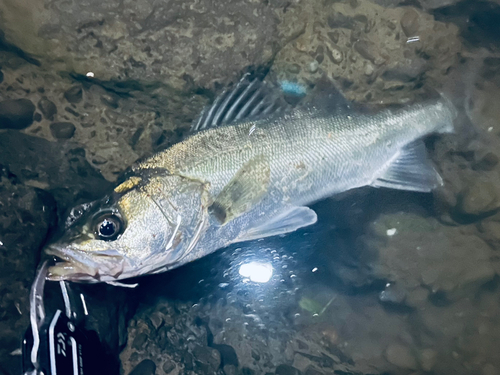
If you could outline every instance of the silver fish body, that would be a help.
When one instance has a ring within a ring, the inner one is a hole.
[[[307,205],[335,194],[366,185],[379,186],[418,191],[429,191],[441,183],[439,176],[425,158],[425,149],[420,139],[431,133],[452,131],[455,111],[444,98],[400,109],[388,109],[372,114],[352,110],[346,106],[319,107],[313,104],[287,113],[208,128],[135,166],[131,178],[117,188],[111,210],[123,221],[123,227],[116,239],[108,240],[99,237],[99,228],[103,228],[98,214],[93,213],[83,237],[76,240],[64,239],[48,248],[48,252],[66,261],[51,268],[52,278],[88,281],[113,281],[140,275],[161,272],[200,258],[232,243],[290,232],[316,222],[316,215]]]

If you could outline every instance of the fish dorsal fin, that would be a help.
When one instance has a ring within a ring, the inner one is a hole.
[[[409,144],[403,148],[380,177],[371,184],[375,187],[384,187],[402,190],[421,192],[429,192],[442,184],[442,180],[440,176],[431,164],[427,157],[425,146],[422,140],[418,140]]]
[[[228,89],[218,96],[212,105],[206,107],[194,122],[191,128],[192,133],[213,127],[230,124],[235,122],[255,120],[273,115],[286,109],[288,105],[284,100],[280,90],[258,78],[253,78],[247,73],[232,89]]]
[[[293,232],[298,229],[304,227],[314,224],[317,220],[317,216],[314,210],[304,206],[299,207],[292,207],[284,213],[273,218],[250,229],[246,232],[238,237],[235,242],[241,242]]]

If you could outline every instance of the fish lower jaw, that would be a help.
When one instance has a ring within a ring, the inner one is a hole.
[[[80,264],[75,263],[70,261],[61,261],[48,268],[47,280],[54,281],[61,281],[65,280],[72,281],[97,281],[98,277],[97,278],[98,273],[97,269]]]

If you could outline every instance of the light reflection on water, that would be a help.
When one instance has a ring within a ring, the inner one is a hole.
[[[244,277],[249,278],[251,281],[259,283],[267,283],[271,279],[273,272],[272,264],[268,263],[251,262],[249,263],[245,263],[240,266],[239,270],[239,274]]]

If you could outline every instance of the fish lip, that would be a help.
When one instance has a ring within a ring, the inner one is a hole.
[[[97,255],[107,259],[114,258],[124,258],[117,255],[111,255],[100,254],[97,252],[93,253],[89,253],[69,248],[52,245],[43,250],[46,254],[55,258],[55,264],[48,268],[47,280],[58,281],[66,280],[70,281],[87,282],[116,281],[119,277],[120,271],[113,275],[110,267],[107,267],[106,263],[100,263],[95,258]]]

